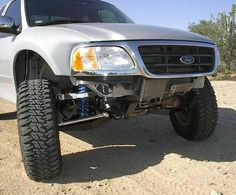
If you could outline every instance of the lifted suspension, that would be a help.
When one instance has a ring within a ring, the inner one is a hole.
[[[77,109],[78,115],[81,117],[79,118],[84,118],[89,116],[90,115],[89,102],[89,98],[87,97],[83,97],[85,98],[78,99]],[[87,85],[78,85],[77,89],[77,93],[80,94],[84,94],[89,92],[90,90],[85,86]]]

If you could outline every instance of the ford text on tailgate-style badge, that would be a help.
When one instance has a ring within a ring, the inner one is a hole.
[[[184,56],[180,58],[180,61],[184,64],[189,64],[190,65],[194,63],[195,62],[195,58],[193,56],[189,55],[185,56]]]

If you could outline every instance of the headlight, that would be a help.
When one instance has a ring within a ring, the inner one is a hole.
[[[127,71],[132,70],[136,67],[135,66],[131,58],[127,52],[123,49],[119,47],[107,47],[103,46],[105,47],[89,47],[79,48],[75,50],[72,56],[72,66],[73,70],[77,72],[90,71]]]

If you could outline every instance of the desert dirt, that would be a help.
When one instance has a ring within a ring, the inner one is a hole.
[[[213,191],[227,195],[236,195],[236,82],[224,81],[212,82],[216,92],[219,105],[219,120],[216,132],[211,138],[205,141],[194,143],[185,140],[177,135],[173,129],[168,116],[159,116],[153,115],[135,118],[125,121],[112,121],[94,130],[61,132],[60,135],[62,152],[63,167],[61,175],[54,179],[40,183],[29,180],[25,173],[21,159],[18,138],[16,118],[15,105],[4,100],[0,100],[0,194],[80,194],[127,194],[131,195],[148,194],[172,194],[176,195],[213,194]]]

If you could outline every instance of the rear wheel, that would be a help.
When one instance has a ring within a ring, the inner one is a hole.
[[[28,80],[30,81],[25,81],[20,84],[19,89],[17,102],[18,110],[18,114],[17,112],[19,134],[21,149],[24,166],[28,176],[32,179],[37,181],[42,180],[48,179],[58,175],[61,169],[61,157],[59,137],[59,129],[57,124],[56,109],[56,101],[54,97],[52,88],[50,86],[49,81],[45,80]]]
[[[173,125],[177,133],[181,136],[188,140],[193,141],[198,141],[203,140],[211,136],[214,132],[216,127],[218,115],[217,102],[213,87],[211,85],[210,80],[206,79],[204,88],[200,90],[198,94],[194,94],[194,92],[188,95],[188,98],[183,109],[177,110],[172,110],[170,113],[170,118]]]

